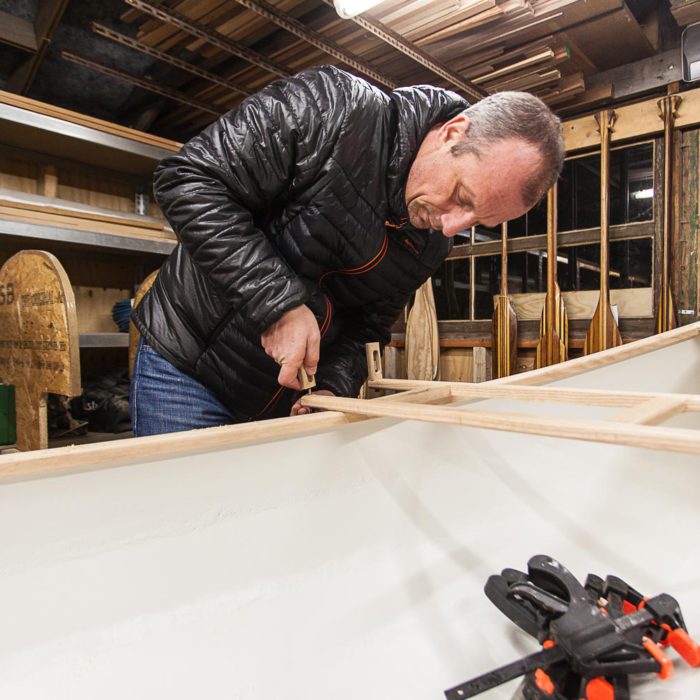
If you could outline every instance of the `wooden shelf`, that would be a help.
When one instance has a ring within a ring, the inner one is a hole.
[[[153,253],[161,255],[168,255],[174,249],[176,241],[160,240],[155,237],[146,237],[109,234],[97,231],[82,230],[10,220],[0,218],[0,235],[4,235],[67,243],[140,253]]]
[[[79,344],[80,348],[109,348],[128,347],[129,343],[129,334],[120,332],[104,332],[100,333],[87,333],[79,335]]]
[[[2,135],[2,142],[14,146],[26,148],[26,144],[31,144],[34,150],[56,156],[63,156],[68,153],[73,160],[139,175],[150,175],[153,171],[155,164],[176,149],[168,149],[134,140],[126,137],[12,105],[0,103],[0,131]]]

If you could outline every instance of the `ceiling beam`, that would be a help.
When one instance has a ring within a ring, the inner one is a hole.
[[[0,42],[7,44],[26,51],[36,52],[38,47],[33,24],[28,20],[0,11]]]
[[[357,59],[345,51],[336,43],[314,30],[306,26],[288,14],[277,9],[263,0],[235,0],[236,2],[326,53],[377,82],[391,89],[397,88],[397,83],[377,71],[370,65]]]
[[[451,69],[446,65],[432,57],[413,43],[409,41],[377,20],[371,19],[358,15],[351,20],[367,31],[375,35],[394,48],[408,56],[421,65],[427,68],[460,90],[468,97],[477,101],[487,96],[487,92]],[[332,0],[323,0],[329,5],[333,5]]]
[[[96,22],[91,22],[92,31],[104,37],[174,66],[191,74],[226,88],[236,93],[247,96],[254,92],[225,78],[216,75],[197,66],[154,48]]]
[[[67,51],[62,51],[61,55],[64,59],[76,64],[131,84],[210,114],[219,117],[225,110],[216,106],[193,99],[181,92],[158,85],[149,81],[120,71]]]
[[[212,28],[202,24],[170,8],[166,9],[144,0],[125,0],[128,4],[166,23],[176,27],[249,63],[280,77],[289,77],[292,73],[285,68],[269,60],[261,54],[229,38]]]
[[[19,94],[26,94],[31,86],[45,55],[55,31],[58,26],[69,0],[39,0],[33,27],[36,45],[36,52],[18,67],[8,81],[6,89]]]

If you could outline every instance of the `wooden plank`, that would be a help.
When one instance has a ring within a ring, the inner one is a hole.
[[[82,231],[106,233],[133,238],[138,238],[150,240],[165,240],[170,241],[175,240],[175,236],[165,231],[161,233],[152,229],[129,226],[94,220],[88,220],[76,217],[53,214],[46,214],[29,210],[20,209],[0,205],[0,218],[7,221],[15,221]]]
[[[653,98],[617,108],[615,129],[611,135],[611,143],[661,133],[664,125],[658,118],[657,98]],[[567,152],[597,145],[600,141],[594,114],[587,116],[564,121],[562,126]],[[678,113],[674,123],[677,129],[693,126],[700,123],[700,87],[683,93],[683,101],[678,107]]]
[[[415,292],[414,303],[409,313],[406,326],[406,355],[407,375],[409,379],[438,379],[440,375],[439,348],[439,339],[434,296],[431,277]]]
[[[618,307],[619,318],[628,317],[633,318],[646,317],[653,318],[653,289],[649,287],[628,289],[614,289],[610,291],[611,304]],[[561,296],[569,319],[592,319],[599,297],[599,291],[593,290],[587,290],[578,292],[562,292]],[[547,293],[524,293],[511,295],[511,301],[519,320],[539,320],[541,315]]]
[[[37,39],[32,22],[25,19],[0,10],[0,42],[14,46],[25,51],[36,52],[38,48]]]
[[[614,415],[610,420],[620,422],[626,422],[641,425],[658,425],[663,423],[670,418],[687,410],[687,402],[683,397],[673,396],[663,396],[650,399],[626,410]]]
[[[60,204],[33,202],[24,201],[20,198],[0,194],[0,206],[26,211],[30,213],[59,215],[99,222],[104,222],[133,227],[140,229],[148,229],[159,232],[164,231],[164,222],[156,221],[146,217],[140,217],[136,215],[132,217],[109,213],[102,211],[97,212],[70,206],[66,204]]]
[[[474,347],[472,356],[473,360],[473,364],[472,381],[476,383],[485,382],[491,379],[491,353],[486,347]]]

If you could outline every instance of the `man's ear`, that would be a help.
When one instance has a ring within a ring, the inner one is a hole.
[[[465,113],[461,113],[441,125],[440,130],[440,134],[442,141],[450,146],[463,140],[468,132],[470,127],[470,119]]]

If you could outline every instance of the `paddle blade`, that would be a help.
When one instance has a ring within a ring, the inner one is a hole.
[[[517,358],[517,316],[508,297],[501,295],[497,298],[493,319],[493,358],[492,363],[494,379],[512,375],[515,370]]]
[[[662,294],[657,311],[656,328],[657,333],[665,332],[673,329],[677,327],[675,308],[670,287],[666,291],[666,295]]]
[[[601,297],[593,317],[586,336],[584,344],[583,354],[587,355],[621,345],[623,344],[619,329],[612,313],[608,297]]]
[[[540,368],[568,360],[568,318],[559,287],[555,283],[553,292],[554,298],[554,313],[551,319],[549,311],[551,300],[548,292],[545,300],[540,325],[540,340],[536,349],[535,367]]]

